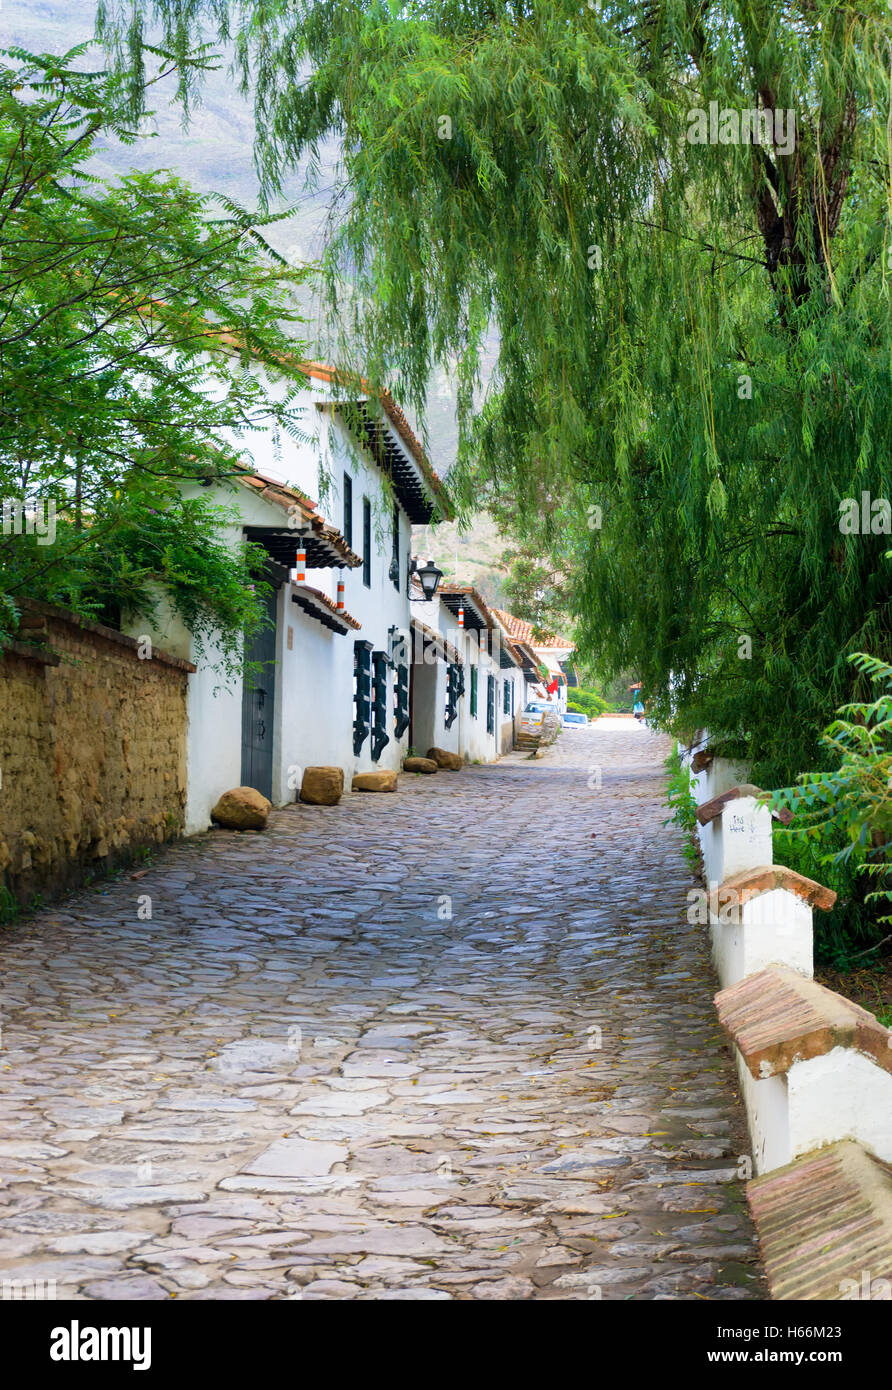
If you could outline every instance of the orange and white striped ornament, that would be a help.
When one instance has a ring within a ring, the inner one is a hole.
[[[339,579],[337,582],[337,601],[336,606],[338,611],[345,611],[345,601],[344,597],[345,593],[345,584],[343,580]]]
[[[296,560],[297,582],[302,583],[306,583],[306,555],[304,547],[302,545],[297,552]]]
[[[462,601],[459,606],[458,615],[458,623],[459,629],[464,629],[465,625],[465,615],[464,604]]]

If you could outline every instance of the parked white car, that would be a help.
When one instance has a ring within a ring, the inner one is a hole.
[[[589,723],[588,717],[584,714],[571,711],[564,713],[562,720],[562,728],[577,729],[583,727],[587,727]]]
[[[541,734],[544,725],[545,713],[552,707],[544,701],[531,701],[526,704],[521,714],[520,723],[520,731],[526,733]]]

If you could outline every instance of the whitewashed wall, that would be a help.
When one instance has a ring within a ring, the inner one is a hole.
[[[522,710],[525,700],[525,682],[520,668],[512,667],[500,671],[499,687],[497,695],[497,723],[499,752],[503,754],[508,752],[513,748],[515,725],[515,720]],[[507,715],[504,711],[503,689],[506,682],[511,687],[513,696],[511,710]]]
[[[273,800],[279,805],[294,800],[301,769],[316,764],[342,766],[348,791],[355,772],[379,768],[399,768],[408,743],[408,732],[397,742],[393,727],[394,673],[388,670],[387,711],[390,740],[375,763],[371,756],[371,737],[367,738],[358,757],[353,754],[354,639],[362,639],[390,655],[390,626],[394,626],[409,640],[407,581],[412,527],[402,510],[400,516],[400,581],[398,590],[388,576],[392,550],[392,502],[379,469],[355,450],[340,420],[315,408],[316,393],[308,390],[303,424],[310,442],[296,442],[284,436],[277,451],[270,436],[259,432],[248,441],[256,470],[279,480],[288,480],[314,500],[321,498],[318,511],[340,531],[343,525],[342,479],[345,468],[353,478],[353,549],[362,553],[362,497],[371,500],[373,553],[370,588],[363,584],[363,570],[309,569],[306,582],[336,602],[338,577],[345,581],[345,609],[363,625],[343,636],[323,626],[292,602],[293,585],[281,586],[278,599],[276,690],[273,739]],[[134,635],[147,634],[160,647],[197,663],[198,669],[188,683],[186,834],[207,829],[212,808],[223,792],[241,782],[242,679],[237,678],[223,689],[221,676],[213,669],[214,655],[199,658],[192,636],[162,603],[155,626],[139,623],[126,629]],[[283,526],[283,510],[241,486],[185,487],[184,493],[236,511],[239,523],[221,528],[221,539],[234,549],[241,542],[242,526]],[[326,492],[319,484],[328,475],[332,484]]]
[[[468,761],[485,763],[493,761],[499,756],[498,723],[499,666],[488,651],[483,649],[473,633],[466,633],[463,638],[465,655],[465,694],[460,702],[459,733],[461,751]],[[497,701],[495,732],[491,734],[487,731],[486,717],[487,707],[487,677],[490,673],[495,676],[497,685],[496,697]],[[476,664],[478,672],[476,717],[471,715],[471,668]]]
[[[794,1061],[784,1074],[754,1078],[737,1050],[736,1059],[751,1138],[753,1163],[757,1174],[772,1171],[811,1151],[847,1138],[856,1140],[885,1162],[892,1162],[892,1075],[855,1047],[836,1046],[826,1054]],[[789,888],[770,888],[740,905],[720,888],[731,876],[773,864],[770,816],[751,796],[728,801],[721,815],[702,828],[706,872],[719,881],[709,914],[714,959],[722,986],[727,989],[759,971],[782,965],[809,979],[813,973],[813,909]],[[742,783],[748,770],[716,758],[710,767],[690,782],[700,805]],[[778,1028],[789,1026],[781,1017]]]
[[[432,601],[413,600],[412,615],[441,635],[462,654],[465,691],[458,703],[458,716],[448,731],[445,727],[446,662],[438,662],[436,685],[424,674],[420,682],[421,702],[419,706],[419,685],[417,675],[414,706],[416,735],[414,742],[422,756],[431,745],[458,753],[469,762],[492,762],[502,752],[501,729],[505,720],[501,713],[502,678],[497,655],[481,644],[475,632],[458,628],[455,615],[435,596]],[[486,719],[487,677],[491,672],[496,678],[495,728],[492,734],[487,732]],[[478,668],[478,705],[476,718],[471,713],[471,668]]]
[[[786,889],[774,889],[750,899],[731,912],[716,893],[718,911],[710,911],[710,928],[713,958],[721,986],[729,987],[745,977],[776,964],[783,964],[809,978],[813,976],[813,920],[811,906]]]

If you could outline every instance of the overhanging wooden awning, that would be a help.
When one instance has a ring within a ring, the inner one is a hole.
[[[501,670],[522,668],[523,663],[520,655],[514,646],[504,637],[499,644],[499,664]]]
[[[361,563],[359,557],[347,558],[351,552],[339,546],[332,537],[309,530],[302,534],[296,529],[271,527],[247,526],[242,529],[247,540],[262,545],[270,557],[288,570],[295,569],[297,549],[303,549],[306,556],[306,568],[355,568],[354,561]]]
[[[418,661],[416,651],[418,647],[429,647],[435,650],[438,657],[448,663],[459,665],[463,664],[463,655],[438,632],[432,629],[416,618],[412,618],[411,625],[413,636],[413,660]]]
[[[361,628],[361,623],[343,609],[339,610],[334,602],[326,595],[319,590],[307,585],[295,584],[292,588],[292,601],[305,612],[324,626],[342,636]]]
[[[243,528],[246,539],[263,546],[272,559],[289,570],[295,568],[297,549],[304,548],[307,568],[356,568],[362,564],[362,559],[348,545],[344,536],[317,513],[315,503],[295,489],[259,474],[244,474],[237,479],[241,485],[275,507],[282,515],[281,524],[249,525]]]
[[[441,603],[458,619],[459,608],[464,607],[464,630],[482,631],[491,629],[493,625],[485,601],[469,586],[449,586],[441,585],[438,591]]]
[[[380,469],[390,480],[394,495],[411,523],[427,525],[446,506],[436,494],[409,448],[386,416],[377,415],[367,401],[361,400],[335,406],[335,410],[351,433],[365,446]],[[320,409],[331,408],[320,404]]]
[[[514,642],[514,647],[527,680],[536,680],[540,679],[539,663],[536,655],[525,642]]]

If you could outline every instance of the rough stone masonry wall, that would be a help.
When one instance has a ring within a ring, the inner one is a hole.
[[[140,659],[136,640],[48,605],[26,602],[18,638],[0,659],[0,885],[23,903],[34,895],[57,891],[83,880],[88,870],[126,858],[130,850],[176,837],[182,831],[186,788],[186,688],[190,664],[154,651],[150,659]]]

